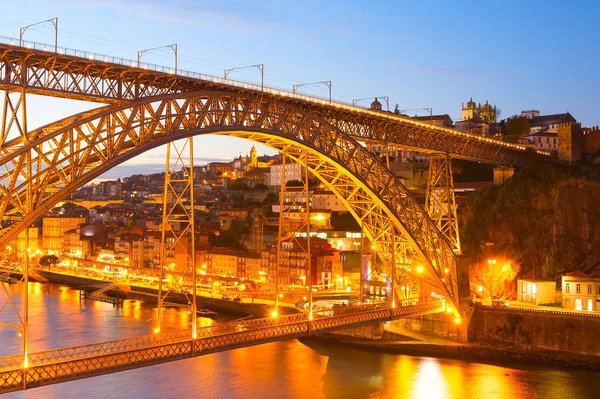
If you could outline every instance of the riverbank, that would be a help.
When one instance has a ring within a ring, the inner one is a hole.
[[[462,361],[492,364],[501,364],[505,366],[540,365],[562,368],[571,368],[600,371],[600,357],[580,355],[550,350],[529,350],[503,345],[494,345],[478,342],[461,343],[452,341],[447,341],[432,337],[433,342],[424,341],[419,338],[386,332],[382,340],[370,340],[355,338],[350,339],[333,334],[328,334],[301,339],[300,341],[309,346],[313,342],[322,342],[372,352],[404,355],[418,357],[427,357],[453,359]]]

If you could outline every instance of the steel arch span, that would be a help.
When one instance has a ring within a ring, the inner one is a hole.
[[[5,245],[27,226],[72,192],[113,167],[148,150],[181,138],[203,134],[220,134],[249,139],[286,153],[291,158],[304,165],[341,199],[355,218],[362,223],[366,234],[386,257],[401,251],[409,244],[411,254],[417,262],[411,265],[425,265],[425,272],[419,277],[438,287],[443,295],[453,301],[457,310],[456,258],[448,242],[423,209],[394,175],[371,153],[346,133],[306,111],[268,96],[262,97],[219,91],[178,93],[143,99],[135,102],[107,107],[76,115],[32,131],[25,142],[18,140],[7,143],[0,153],[0,191],[2,198],[0,205],[0,220],[9,214],[22,216],[12,225],[0,232],[0,245]]]

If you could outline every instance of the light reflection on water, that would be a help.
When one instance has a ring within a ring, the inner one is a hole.
[[[577,370],[557,370],[541,367],[514,368],[449,360],[374,353],[327,344],[312,342],[305,345],[295,340],[290,340],[214,354],[175,362],[7,394],[7,398],[205,398],[406,398],[410,399],[461,398],[509,399],[532,398],[597,398],[600,391],[600,373]],[[126,301],[123,309],[117,309],[106,303],[90,301],[80,304],[78,291],[54,285],[31,285],[31,351],[118,339],[149,334],[154,324],[155,310],[136,301]],[[165,329],[178,329],[188,324],[190,317],[185,310],[165,310]],[[19,347],[19,340],[13,330],[2,328],[0,332],[0,348],[2,355],[18,353],[18,349],[7,350],[11,345]],[[211,319],[199,318],[201,325],[212,323]]]

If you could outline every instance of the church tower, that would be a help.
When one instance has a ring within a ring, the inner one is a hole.
[[[256,148],[253,146],[250,152],[250,164],[253,168],[257,168],[258,167],[258,163],[257,152]]]

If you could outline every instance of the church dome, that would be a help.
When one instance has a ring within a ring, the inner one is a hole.
[[[466,108],[476,108],[476,104],[472,99],[471,97],[468,103],[467,101]]]

